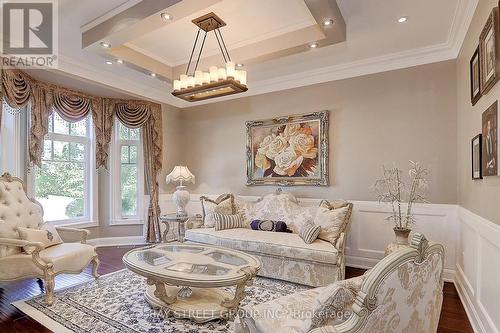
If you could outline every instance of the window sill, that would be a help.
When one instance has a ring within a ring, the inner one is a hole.
[[[46,222],[56,226],[63,227],[84,228],[98,227],[99,223],[96,221],[78,221],[64,220],[66,221],[62,221]]]
[[[142,225],[144,224],[144,220],[131,218],[132,219],[114,219],[110,220],[110,226],[115,226],[134,225]]]

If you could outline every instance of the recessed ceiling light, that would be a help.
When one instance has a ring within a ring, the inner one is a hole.
[[[150,74],[152,77],[156,77],[156,73],[152,73]]]
[[[333,25],[334,21],[333,19],[325,19],[322,24],[324,25],[322,26],[329,26]]]
[[[165,12],[163,13],[161,13],[161,18],[165,21],[169,21],[173,19],[172,15],[169,14]]]
[[[120,64],[123,64],[123,60],[121,59],[117,59],[116,62]]]
[[[320,44],[316,42],[312,42],[314,43],[309,44],[309,48],[317,48],[319,45]]]
[[[111,65],[114,63],[110,60],[106,60],[105,62],[107,65]]]
[[[240,63],[237,63],[236,66],[237,67],[242,68],[240,67],[244,67],[244,64]]]
[[[403,23],[407,22],[408,18],[409,17],[404,16],[402,17],[401,17],[396,21],[399,23]]]
[[[110,48],[111,46],[111,44],[104,42],[100,42],[100,45],[104,48]]]

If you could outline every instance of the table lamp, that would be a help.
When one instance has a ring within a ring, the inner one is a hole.
[[[177,211],[177,216],[182,217],[187,215],[185,208],[188,203],[190,199],[190,195],[186,188],[183,184],[183,182],[190,182],[195,183],[195,177],[189,170],[186,166],[175,166],[171,173],[166,176],[166,183],[178,182],[179,184],[176,188],[176,190],[173,195],[173,199],[176,205]]]

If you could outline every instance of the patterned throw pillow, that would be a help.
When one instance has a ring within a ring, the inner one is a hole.
[[[334,201],[322,200],[319,205],[321,207],[323,207],[331,210],[333,209],[337,209],[342,208],[348,206],[348,202],[345,200],[339,199],[341,200],[332,200]]]
[[[224,214],[214,213],[215,225],[215,229],[216,231],[228,229],[243,228],[245,228],[245,224],[243,216],[240,214],[228,215]]]
[[[349,207],[347,206],[345,207],[331,210],[327,208],[323,207],[319,207],[314,220],[314,224],[321,227],[321,230],[318,238],[329,242],[335,245],[336,242],[345,228],[346,223],[346,219],[349,212]]]
[[[43,224],[40,229],[27,228],[19,227],[17,228],[19,235],[20,239],[32,242],[42,242],[45,248],[63,243],[63,242],[57,231],[54,226],[47,224]],[[36,248],[29,246],[22,247],[26,253],[31,254]]]
[[[251,222],[251,226],[252,230],[268,231],[279,232],[286,232],[291,233],[292,231],[288,229],[288,228],[285,222],[281,221],[263,220],[254,220]]]
[[[314,242],[318,237],[321,231],[321,226],[312,224],[307,224],[302,227],[302,228],[299,233],[300,238],[307,244],[310,244]]]
[[[211,228],[215,226],[215,222],[214,213],[226,214],[230,215],[235,213],[234,200],[234,196],[231,194],[222,194],[215,200],[210,199],[207,197],[201,195],[200,200],[202,205],[203,221],[204,227]]]

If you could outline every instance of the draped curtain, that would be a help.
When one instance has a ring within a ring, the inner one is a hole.
[[[0,102],[3,98],[11,108],[21,108],[30,103],[31,107],[31,125],[29,143],[29,158],[31,163],[41,167],[41,159],[43,152],[44,137],[48,132],[48,119],[51,112],[55,111],[65,120],[69,122],[78,122],[91,114],[95,130],[96,144],[96,168],[107,168],[109,153],[109,146],[112,135],[114,114],[126,126],[130,128],[142,128],[143,132],[146,189],[150,197],[145,235],[148,242],[157,242],[161,240],[159,221],[160,211],[158,202],[159,192],[157,177],[161,169],[162,157],[161,106],[152,102],[111,99],[94,96],[36,80],[20,70],[8,70],[2,69],[0,75]],[[0,124],[1,126],[2,107],[0,103]]]
[[[115,114],[122,124],[129,128],[142,128],[143,138],[144,166],[144,170],[146,190],[150,197],[148,212],[148,220],[146,224],[145,234],[147,242],[159,242],[161,238],[159,216],[160,218],[160,209],[158,201],[159,197],[159,188],[157,176],[161,169],[161,145],[162,141],[161,126],[161,112],[159,106],[146,105],[131,102],[127,103],[115,103]]]

